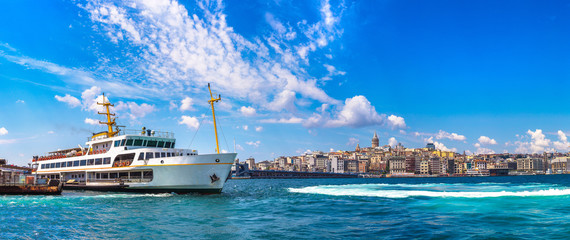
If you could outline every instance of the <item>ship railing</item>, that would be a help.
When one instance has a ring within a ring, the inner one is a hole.
[[[143,132],[142,130],[126,129],[121,129],[121,132],[120,130],[119,135],[133,135],[148,136],[152,136],[164,138],[174,138],[174,133],[170,132],[153,130]]]

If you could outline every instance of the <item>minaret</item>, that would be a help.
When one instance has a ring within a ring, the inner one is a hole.
[[[378,147],[379,145],[379,139],[377,135],[376,130],[372,139],[372,142],[371,147],[374,148]]]
[[[360,152],[361,149],[360,148],[358,142],[355,150],[356,152]]]

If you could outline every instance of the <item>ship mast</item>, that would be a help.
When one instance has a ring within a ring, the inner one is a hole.
[[[114,136],[119,132],[117,131],[113,131],[113,127],[116,123],[114,117],[112,120],[111,116],[115,116],[115,114],[111,114],[109,108],[110,106],[113,107],[115,106],[108,101],[105,101],[105,96],[103,92],[103,103],[101,103],[97,102],[98,105],[102,105],[105,106],[106,110],[107,111],[103,113],[99,112],[97,113],[100,114],[106,115],[107,119],[107,122],[105,122],[99,121],[100,124],[104,124],[108,126],[107,137],[109,137],[109,138]]]
[[[215,130],[216,148],[217,153],[220,154],[219,147],[218,137],[217,130],[216,120],[214,108],[214,103],[220,101],[221,99],[221,95],[218,96],[218,98],[214,98],[210,88],[210,84],[208,82],[208,88],[210,93],[211,99],[207,101],[210,103],[212,109],[213,117],[213,121]]]

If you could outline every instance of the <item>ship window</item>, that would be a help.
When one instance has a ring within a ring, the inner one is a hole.
[[[95,158],[95,165],[101,165],[102,163],[102,159],[101,158],[97,158],[96,160]]]
[[[45,169],[46,168],[46,164],[41,164],[41,169]]]
[[[157,145],[157,141],[153,140],[149,140],[147,143],[147,146],[150,147],[156,147]]]
[[[73,166],[75,167],[79,166],[79,160],[77,160],[73,162]]]
[[[67,163],[67,167],[73,167],[73,162],[72,161],[68,161]]]
[[[59,163],[56,163],[56,166],[54,167],[59,168],[61,167],[61,163],[57,162]]]
[[[167,157],[171,157],[171,153],[169,152],[165,153],[167,154]]]
[[[114,141],[114,147],[118,147],[120,145],[120,141],[118,140],[116,141]]]
[[[135,139],[134,142],[134,146],[142,146],[143,144],[143,140],[141,139]]]
[[[51,163],[50,166],[50,168],[55,168],[55,163]]]
[[[141,172],[130,172],[130,178],[133,179],[140,179],[141,177]]]
[[[146,160],[151,159],[152,159],[154,154],[151,152],[147,152],[146,155]]]
[[[175,148],[175,142],[172,142],[171,148]]]
[[[118,178],[117,177],[117,173],[109,173],[109,177],[112,179]]]
[[[80,166],[86,166],[86,160],[81,160],[80,162]]]
[[[159,152],[155,152],[154,158],[155,157],[156,158],[160,158],[161,157]]]
[[[143,140],[143,142],[142,146],[147,146],[147,141],[145,140]]]
[[[125,139],[123,139],[122,141],[121,139],[121,143],[120,146],[124,146],[125,144]]]
[[[87,165],[90,166],[90,165],[94,165],[94,159],[88,159],[87,161]]]
[[[164,146],[164,141],[159,141],[157,145],[157,147],[163,148]]]
[[[160,153],[162,158],[166,157],[166,153],[164,152],[162,152]]]
[[[171,146],[171,142],[165,142],[165,144],[164,148],[170,148]]]
[[[109,173],[101,173],[101,178],[104,179],[108,179],[109,177]]]
[[[144,171],[143,174],[143,179],[148,179],[152,180],[153,178],[153,172],[151,171]]]
[[[66,167],[66,163],[68,162],[61,162],[61,167],[64,168]]]
[[[133,146],[133,139],[127,139],[126,144],[128,146]]]
[[[140,154],[139,152],[138,159],[139,160],[144,160],[144,154],[142,151]]]
[[[103,159],[103,164],[110,164],[110,158],[108,157]]]
[[[128,172],[120,172],[119,174],[119,178],[128,178]]]

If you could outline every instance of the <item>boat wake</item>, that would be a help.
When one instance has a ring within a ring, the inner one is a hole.
[[[484,183],[486,184],[360,184],[338,185],[324,185],[299,188],[289,188],[288,190],[293,193],[316,194],[336,196],[360,196],[371,197],[394,198],[425,197],[431,197],[436,198],[440,197],[459,198],[483,198],[506,197],[521,197],[544,196],[561,196],[570,195],[570,188],[565,187],[553,184],[530,184],[526,185],[500,184]]]

